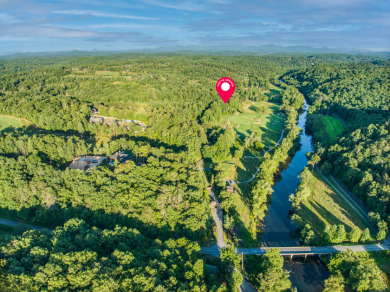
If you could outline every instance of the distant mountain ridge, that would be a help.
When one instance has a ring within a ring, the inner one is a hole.
[[[230,46],[226,48],[219,46],[198,46],[194,45],[182,46],[176,46],[152,48],[109,51],[94,50],[88,51],[74,50],[70,51],[34,52],[18,53],[0,56],[0,58],[8,58],[12,59],[17,58],[33,57],[52,56],[59,56],[63,55],[72,56],[98,56],[115,54],[126,53],[196,53],[205,54],[207,53],[227,55],[240,55],[244,54],[255,55],[284,54],[355,54],[376,55],[390,58],[390,51],[378,52],[367,50],[363,50],[343,48],[328,48],[326,47],[318,48],[302,45],[285,46],[270,44],[266,45],[256,46]]]

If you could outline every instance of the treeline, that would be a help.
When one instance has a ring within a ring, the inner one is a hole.
[[[232,148],[236,143],[236,133],[232,127],[225,128],[227,129],[218,128],[212,131],[209,137],[211,145],[206,144],[203,148],[203,157],[212,159],[211,160],[215,163],[221,162],[229,158],[233,150]]]
[[[169,239],[164,241],[152,239],[135,229],[117,226],[112,229],[103,229],[92,226],[79,219],[71,219],[62,226],[51,232],[27,231],[21,236],[2,236],[0,243],[0,275],[1,279],[0,288],[4,288],[8,291],[228,291],[220,279],[209,273],[203,260],[198,253],[201,247],[185,238]]]
[[[390,221],[390,136],[390,117],[389,106],[390,102],[389,77],[390,70],[387,61],[377,63],[337,64],[323,64],[288,74],[282,79],[288,83],[296,85],[300,90],[306,94],[311,105],[310,112],[314,114],[330,114],[335,113],[342,117],[347,123],[343,136],[333,145],[321,152],[321,169],[326,173],[333,173],[358,197],[362,200],[375,215],[377,228],[380,232],[385,224],[389,227]]]
[[[257,291],[266,292],[272,291],[274,292],[289,291],[290,288],[292,288],[292,284],[289,278],[289,272],[283,268],[284,258],[280,253],[280,249],[271,249],[266,251],[266,254],[263,256],[249,255],[245,256],[244,263],[246,272],[251,282],[255,287]]]
[[[354,252],[350,249],[345,252],[341,252],[331,257],[328,261],[327,266],[331,274],[329,278],[325,280],[325,287],[324,292],[343,292],[346,285],[350,287],[355,291],[388,291],[390,287],[386,276],[377,265],[376,261],[372,258],[368,252]]]

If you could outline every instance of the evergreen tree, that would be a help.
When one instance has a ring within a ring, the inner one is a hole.
[[[358,242],[361,236],[361,232],[359,228],[358,227],[354,227],[350,232],[348,235],[348,239],[349,241],[354,243]]]
[[[369,228],[368,228],[364,229],[364,230],[360,240],[364,243],[369,241],[371,240],[371,236],[370,233]]]

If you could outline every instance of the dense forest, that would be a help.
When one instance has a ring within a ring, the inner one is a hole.
[[[92,212],[101,212],[134,218],[146,224],[151,224],[160,228],[168,227],[178,233],[195,238],[197,232],[204,234],[208,229],[210,219],[205,185],[194,163],[185,152],[176,153],[172,150],[162,147],[152,147],[146,142],[130,140],[126,138],[115,139],[105,145],[99,152],[106,150],[109,154],[124,149],[131,152],[132,157],[144,157],[145,164],[138,166],[133,161],[115,166],[107,165],[85,172],[81,170],[67,168],[68,161],[73,157],[87,154],[87,147],[78,137],[58,137],[54,135],[32,136],[10,133],[12,134],[0,134],[0,148],[2,152],[0,159],[0,182],[1,209],[3,213],[17,214],[21,218],[37,222],[53,224],[61,224],[80,213],[79,207],[83,207]]]
[[[284,75],[283,80],[298,87],[305,95],[310,103],[310,114],[315,115],[330,115],[335,114],[341,117],[346,124],[343,134],[338,138],[334,144],[319,145],[315,148],[321,157],[320,168],[326,173],[333,173],[359,198],[364,202],[372,212],[371,216],[379,230],[385,229],[390,223],[390,116],[389,108],[390,102],[390,69],[388,61],[378,64],[374,63],[340,64],[320,64],[304,70],[297,70]],[[308,123],[309,131],[316,131],[315,124],[308,117]]]
[[[345,291],[344,288],[347,285],[355,291],[388,291],[389,287],[389,284],[385,274],[381,271],[373,258],[366,252],[355,252],[348,250],[345,252],[341,252],[328,260],[328,267],[331,275],[325,282],[325,292],[340,292]]]
[[[334,145],[320,151],[322,169],[336,174],[354,193],[365,201],[373,212],[372,217],[379,227],[390,225],[389,185],[390,165],[389,132],[390,128],[388,84],[383,76],[389,73],[384,60],[376,57],[362,57],[343,55],[294,56],[209,56],[170,54],[119,54],[110,56],[73,57],[59,56],[18,59],[0,59],[0,115],[25,119],[28,125],[21,129],[8,128],[0,133],[0,216],[42,225],[54,230],[32,231],[14,235],[0,235],[0,290],[4,287],[18,291],[62,290],[71,291],[133,291],[234,291],[241,282],[240,259],[231,247],[221,251],[221,258],[213,262],[219,271],[211,276],[197,245],[214,239],[209,195],[204,177],[197,167],[198,159],[205,158],[216,164],[232,156],[242,157],[244,147],[264,149],[260,136],[255,134],[240,142],[233,128],[220,125],[223,118],[239,111],[244,101],[267,101],[265,94],[272,84],[281,87],[281,93],[271,98],[285,115],[284,138],[278,147],[266,154],[261,161],[261,169],[248,189],[251,209],[252,235],[256,237],[256,227],[267,211],[275,176],[281,165],[295,150],[300,129],[295,125],[306,96],[311,105],[311,114],[339,114],[348,124],[343,137]],[[280,291],[292,288],[287,272],[282,269],[283,260],[278,251],[270,251],[260,262],[250,258],[251,279],[260,291]],[[73,159],[88,155],[109,156],[119,151],[124,151],[131,157],[126,163],[105,163],[86,171],[68,168]],[[211,182],[219,198],[225,215],[230,215],[234,206],[226,189],[226,177],[216,168]],[[228,76],[235,80],[237,90],[228,103],[223,105],[215,91],[215,82],[222,76]],[[146,126],[142,127],[132,121],[123,123],[122,119],[142,121]],[[102,122],[91,121],[102,116]]]
[[[22,236],[14,237],[0,243],[0,264],[2,275],[8,291],[180,291],[226,291],[222,284],[217,281],[215,276],[208,273],[203,260],[198,256],[199,246],[185,238],[171,239],[164,241],[151,239],[135,229],[117,226],[113,229],[102,229],[86,224],[83,220],[72,219],[50,233],[42,233],[35,231],[27,231]]]

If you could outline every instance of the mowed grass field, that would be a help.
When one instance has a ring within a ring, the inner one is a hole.
[[[265,146],[273,147],[280,139],[284,125],[284,116],[278,112],[279,110],[279,106],[275,104],[267,102],[257,102],[253,104],[246,102],[243,107],[243,109],[250,105],[245,111],[230,118],[230,123],[234,128],[240,140],[243,141],[253,132],[260,133],[262,136],[262,141]],[[245,150],[243,159],[238,159],[233,157],[221,163],[222,167],[226,174],[227,178],[237,181],[245,181],[251,178],[259,166],[260,164],[260,159],[254,158],[247,158],[244,156],[262,156],[265,151],[258,152]],[[267,108],[266,113],[256,113],[255,108],[262,105]],[[205,164],[205,168],[211,167],[206,165]],[[227,122],[228,117],[226,119]]]
[[[344,129],[343,123],[337,118],[332,116],[317,116],[316,121],[314,125],[313,134],[314,138],[323,144],[328,145],[334,144],[342,133]]]
[[[352,228],[357,227],[362,231],[366,228],[369,227],[341,197],[333,191],[331,187],[322,180],[320,175],[316,170],[312,171],[308,186],[310,190],[311,194],[308,200],[302,204],[302,208],[300,214],[299,214],[305,224],[310,224],[316,234],[320,236],[327,225],[329,226],[334,224],[338,225],[343,224],[347,232],[351,231]]]
[[[275,145],[280,138],[281,133],[284,125],[284,118],[282,114],[278,112],[279,110],[279,106],[275,104],[267,102],[257,102],[252,105],[244,112],[230,118],[230,123],[234,128],[237,134],[243,142],[246,137],[250,136],[253,132],[262,134],[262,141],[265,146],[271,146]],[[266,109],[265,113],[260,113],[256,112],[256,108],[260,107],[265,105]]]
[[[12,129],[18,129],[23,127],[32,124],[27,121],[22,119],[10,116],[0,115],[0,131],[8,131]]]

